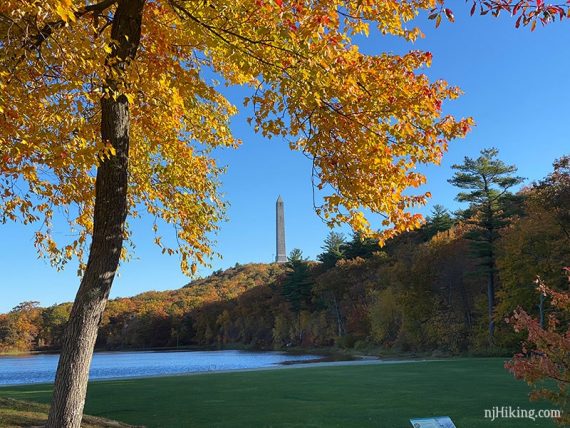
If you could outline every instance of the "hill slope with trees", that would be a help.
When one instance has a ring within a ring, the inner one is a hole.
[[[97,341],[98,349],[131,349],[190,346],[241,346],[277,349],[291,347],[377,347],[395,352],[442,352],[450,354],[473,352],[518,351],[521,338],[505,320],[518,308],[542,321],[556,314],[557,308],[537,290],[534,282],[538,274],[554,291],[568,288],[564,267],[570,265],[570,166],[569,157],[556,161],[552,174],[514,194],[506,188],[483,193],[475,189],[469,199],[461,192],[459,198],[469,202],[468,208],[453,214],[441,206],[435,206],[425,225],[418,230],[401,234],[381,249],[376,241],[356,234],[349,239],[333,231],[325,240],[317,262],[306,260],[299,249],[292,251],[287,264],[257,264],[239,265],[192,282],[181,289],[161,292],[151,291],[129,298],[121,298],[110,301],[102,320]],[[24,302],[7,314],[0,315],[0,349],[4,351],[59,349],[63,329],[70,310],[70,303],[41,308],[34,302]],[[496,161],[497,152],[487,150],[476,160],[465,159],[470,167]],[[492,337],[489,331],[489,313],[493,324]],[[560,329],[568,328],[563,319]],[[492,295],[488,288],[492,278]]]

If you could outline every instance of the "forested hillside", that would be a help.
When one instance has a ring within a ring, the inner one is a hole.
[[[422,229],[401,234],[381,249],[375,241],[355,235],[349,239],[333,231],[327,238],[317,261],[304,260],[301,250],[293,250],[287,264],[249,264],[214,273],[207,278],[197,280],[178,290],[159,292],[152,291],[129,298],[114,299],[109,303],[100,327],[97,345],[100,349],[116,349],[184,346],[188,345],[223,346],[241,345],[277,349],[292,346],[362,348],[373,346],[398,352],[424,352],[437,351],[453,354],[496,350],[517,351],[520,339],[505,321],[518,306],[538,318],[547,319],[555,307],[534,287],[537,274],[553,289],[568,289],[563,268],[570,265],[570,165],[568,156],[556,162],[554,171],[541,181],[528,186],[514,194],[509,190],[519,179],[513,175],[514,171],[496,159],[497,152],[483,151],[480,158],[456,167],[456,175],[450,180],[462,190],[457,199],[466,203],[466,209],[452,214],[442,206],[436,206]],[[0,350],[58,349],[71,304],[42,308],[33,302],[26,302],[0,317]],[[491,177],[480,190],[477,172]]]

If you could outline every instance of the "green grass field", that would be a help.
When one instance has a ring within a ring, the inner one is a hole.
[[[328,367],[306,367],[294,369],[242,372],[95,382],[89,385],[86,413],[132,424],[152,427],[409,427],[409,418],[443,415],[450,416],[459,428],[496,427],[555,427],[551,421],[504,419],[492,421],[484,419],[484,409],[496,406],[509,406],[527,409],[548,408],[547,404],[530,403],[527,398],[528,388],[523,382],[517,381],[503,368],[503,359],[466,359],[396,364]],[[50,385],[0,388],[0,396],[48,403],[50,396]]]

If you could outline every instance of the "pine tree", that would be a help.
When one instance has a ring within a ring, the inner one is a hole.
[[[341,233],[331,231],[325,240],[323,247],[322,245],[323,252],[317,256],[317,259],[322,262],[323,266],[328,269],[334,267],[338,260],[345,258],[346,245],[346,241],[345,236]]]
[[[309,265],[306,258],[304,258],[301,249],[296,248],[291,251],[287,265],[289,270],[283,284],[282,292],[284,297],[290,304],[293,311],[297,313],[310,302],[311,293],[313,284],[310,275]]]
[[[380,251],[380,248],[378,240],[373,238],[365,237],[360,232],[355,232],[352,237],[352,240],[346,244],[345,255],[347,259],[353,259],[358,257],[363,258],[370,258],[376,252]]]
[[[454,222],[451,215],[447,209],[443,205],[435,204],[430,214],[426,219],[426,225],[425,229],[426,235],[427,240],[428,240],[435,235],[440,232],[448,230],[452,227]]]
[[[495,327],[493,313],[494,315],[496,279],[496,242],[499,236],[499,231],[507,225],[516,205],[516,197],[509,191],[515,186],[523,182],[523,178],[514,175],[518,168],[513,165],[507,165],[497,158],[498,150],[494,148],[481,150],[480,156],[475,160],[466,156],[462,165],[452,165],[456,172],[449,182],[455,186],[467,190],[457,195],[456,200],[469,203],[469,208],[460,213],[468,223],[474,224],[475,228],[468,236],[471,241],[476,256],[480,259],[482,268],[487,278],[488,321],[489,339],[492,344]]]

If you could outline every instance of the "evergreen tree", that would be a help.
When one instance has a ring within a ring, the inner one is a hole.
[[[302,307],[308,305],[310,301],[313,283],[311,279],[309,265],[307,261],[309,259],[303,257],[302,250],[295,248],[290,253],[287,264],[288,272],[284,281],[282,291],[284,297],[290,304],[293,311],[298,313]]]
[[[469,208],[459,213],[464,217],[466,222],[473,224],[476,228],[467,236],[471,241],[475,254],[481,261],[481,265],[487,277],[487,288],[489,337],[492,344],[495,326],[493,314],[494,310],[495,298],[496,242],[499,236],[499,231],[507,225],[516,205],[515,196],[509,191],[515,186],[523,182],[523,178],[516,176],[517,167],[513,165],[507,165],[497,158],[498,150],[494,148],[481,150],[480,156],[476,159],[465,157],[463,164],[452,166],[456,171],[453,177],[448,181],[455,186],[465,190],[457,195],[456,200],[469,203]]]
[[[452,227],[454,222],[451,215],[447,209],[443,205],[437,204],[432,208],[431,214],[426,218],[426,225],[424,229],[426,234],[426,239],[428,240],[435,235],[440,232],[448,230]]]
[[[346,245],[344,253],[347,259],[353,259],[358,257],[363,258],[370,258],[376,252],[380,251],[379,243],[376,239],[363,237],[362,233],[356,232],[352,235],[352,240],[348,243]]]
[[[318,255],[317,259],[322,262],[323,266],[328,269],[334,267],[338,260],[345,258],[346,242],[345,236],[341,233],[331,231],[328,235],[324,242],[322,248],[324,252]]]
[[[554,215],[559,226],[569,241],[570,239],[570,155],[566,155],[555,161],[553,165],[555,170],[545,178],[535,185],[535,190],[540,198],[544,208],[549,211]]]

